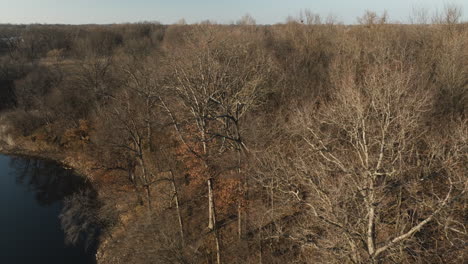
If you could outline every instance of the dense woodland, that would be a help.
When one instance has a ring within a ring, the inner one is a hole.
[[[27,141],[93,158],[96,167],[120,174],[118,183],[125,192],[118,198],[126,200],[129,208],[138,207],[140,214],[125,225],[126,233],[116,240],[112,263],[463,263],[467,258],[467,151],[468,25],[461,23],[459,9],[449,8],[430,19],[422,13],[413,15],[413,24],[390,24],[387,16],[368,12],[359,19],[360,24],[347,26],[308,12],[283,24],[260,27],[248,15],[234,25],[220,25],[206,21],[196,25],[144,23],[105,25],[0,25],[0,116],[16,142]],[[109,230],[119,223],[112,214],[114,200],[103,201],[108,211],[99,216]]]

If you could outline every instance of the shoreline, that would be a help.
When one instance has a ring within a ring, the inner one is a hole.
[[[96,181],[94,176],[98,174],[97,169],[94,173],[89,171],[90,168],[86,168],[86,165],[80,160],[72,160],[72,158],[67,151],[59,152],[60,151],[40,150],[33,150],[26,148],[22,143],[17,146],[5,145],[0,143],[0,155],[21,157],[49,161],[57,163],[65,169],[71,169],[77,175],[81,177],[92,186],[97,193],[96,199],[105,202],[106,199],[110,200],[110,193],[116,191],[111,188],[106,190],[102,189],[100,184]],[[120,236],[125,234],[125,224],[132,216],[132,208],[125,208],[125,206],[115,201],[115,209],[117,212],[117,224],[109,229],[107,233],[101,233],[96,240],[95,264],[111,263],[106,259],[113,255],[106,250],[107,246],[112,243],[112,241]],[[117,207],[123,207],[127,213],[120,213]],[[128,219],[125,221],[122,219]]]
[[[0,146],[0,155],[14,156],[27,158],[31,158],[45,161],[49,161],[57,163],[61,165],[65,169],[69,170],[69,169],[73,170],[75,174],[83,178],[87,181],[92,182],[90,177],[79,168],[67,162],[66,159],[61,157],[57,154],[47,154],[47,152],[32,151],[24,149],[14,148],[16,149],[8,149],[6,150]]]

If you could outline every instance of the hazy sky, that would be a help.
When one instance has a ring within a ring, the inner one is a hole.
[[[251,14],[260,24],[270,24],[284,21],[288,15],[297,15],[302,9],[307,9],[325,16],[331,13],[341,21],[347,23],[354,23],[358,17],[367,9],[379,12],[387,9],[391,20],[406,21],[413,7],[422,7],[432,10],[443,7],[445,3],[453,3],[463,7],[465,21],[468,13],[468,0],[333,0],[200,0],[62,0],[0,0],[0,23],[62,23],[69,24],[104,23],[113,23],[147,21],[159,21],[166,24],[177,22],[180,18],[185,18],[187,22],[192,23],[207,19],[213,20],[222,23],[228,23],[236,20],[246,13]]]

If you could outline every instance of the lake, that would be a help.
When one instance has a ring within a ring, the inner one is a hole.
[[[87,206],[91,207],[95,206],[92,200],[96,194],[86,182],[70,170],[66,170],[56,163],[34,159],[13,157],[0,155],[0,264],[82,264],[95,263],[94,257],[96,253],[94,239],[98,233],[98,228],[91,218],[93,208],[82,209]]]

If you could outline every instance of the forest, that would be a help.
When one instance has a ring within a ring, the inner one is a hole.
[[[155,22],[103,25],[0,25],[0,145],[63,156],[80,163],[90,177],[102,205],[92,219],[102,224],[101,246],[106,252],[97,263],[444,263],[464,263],[467,258],[467,194],[468,134],[467,111],[468,67],[468,24],[462,23],[460,9],[448,8],[433,18],[416,12],[411,24],[390,23],[386,13],[365,12],[356,25],[347,25],[307,12],[282,24],[257,26],[253,17],[246,16],[230,26],[209,21],[188,25],[184,23],[164,25]]]

